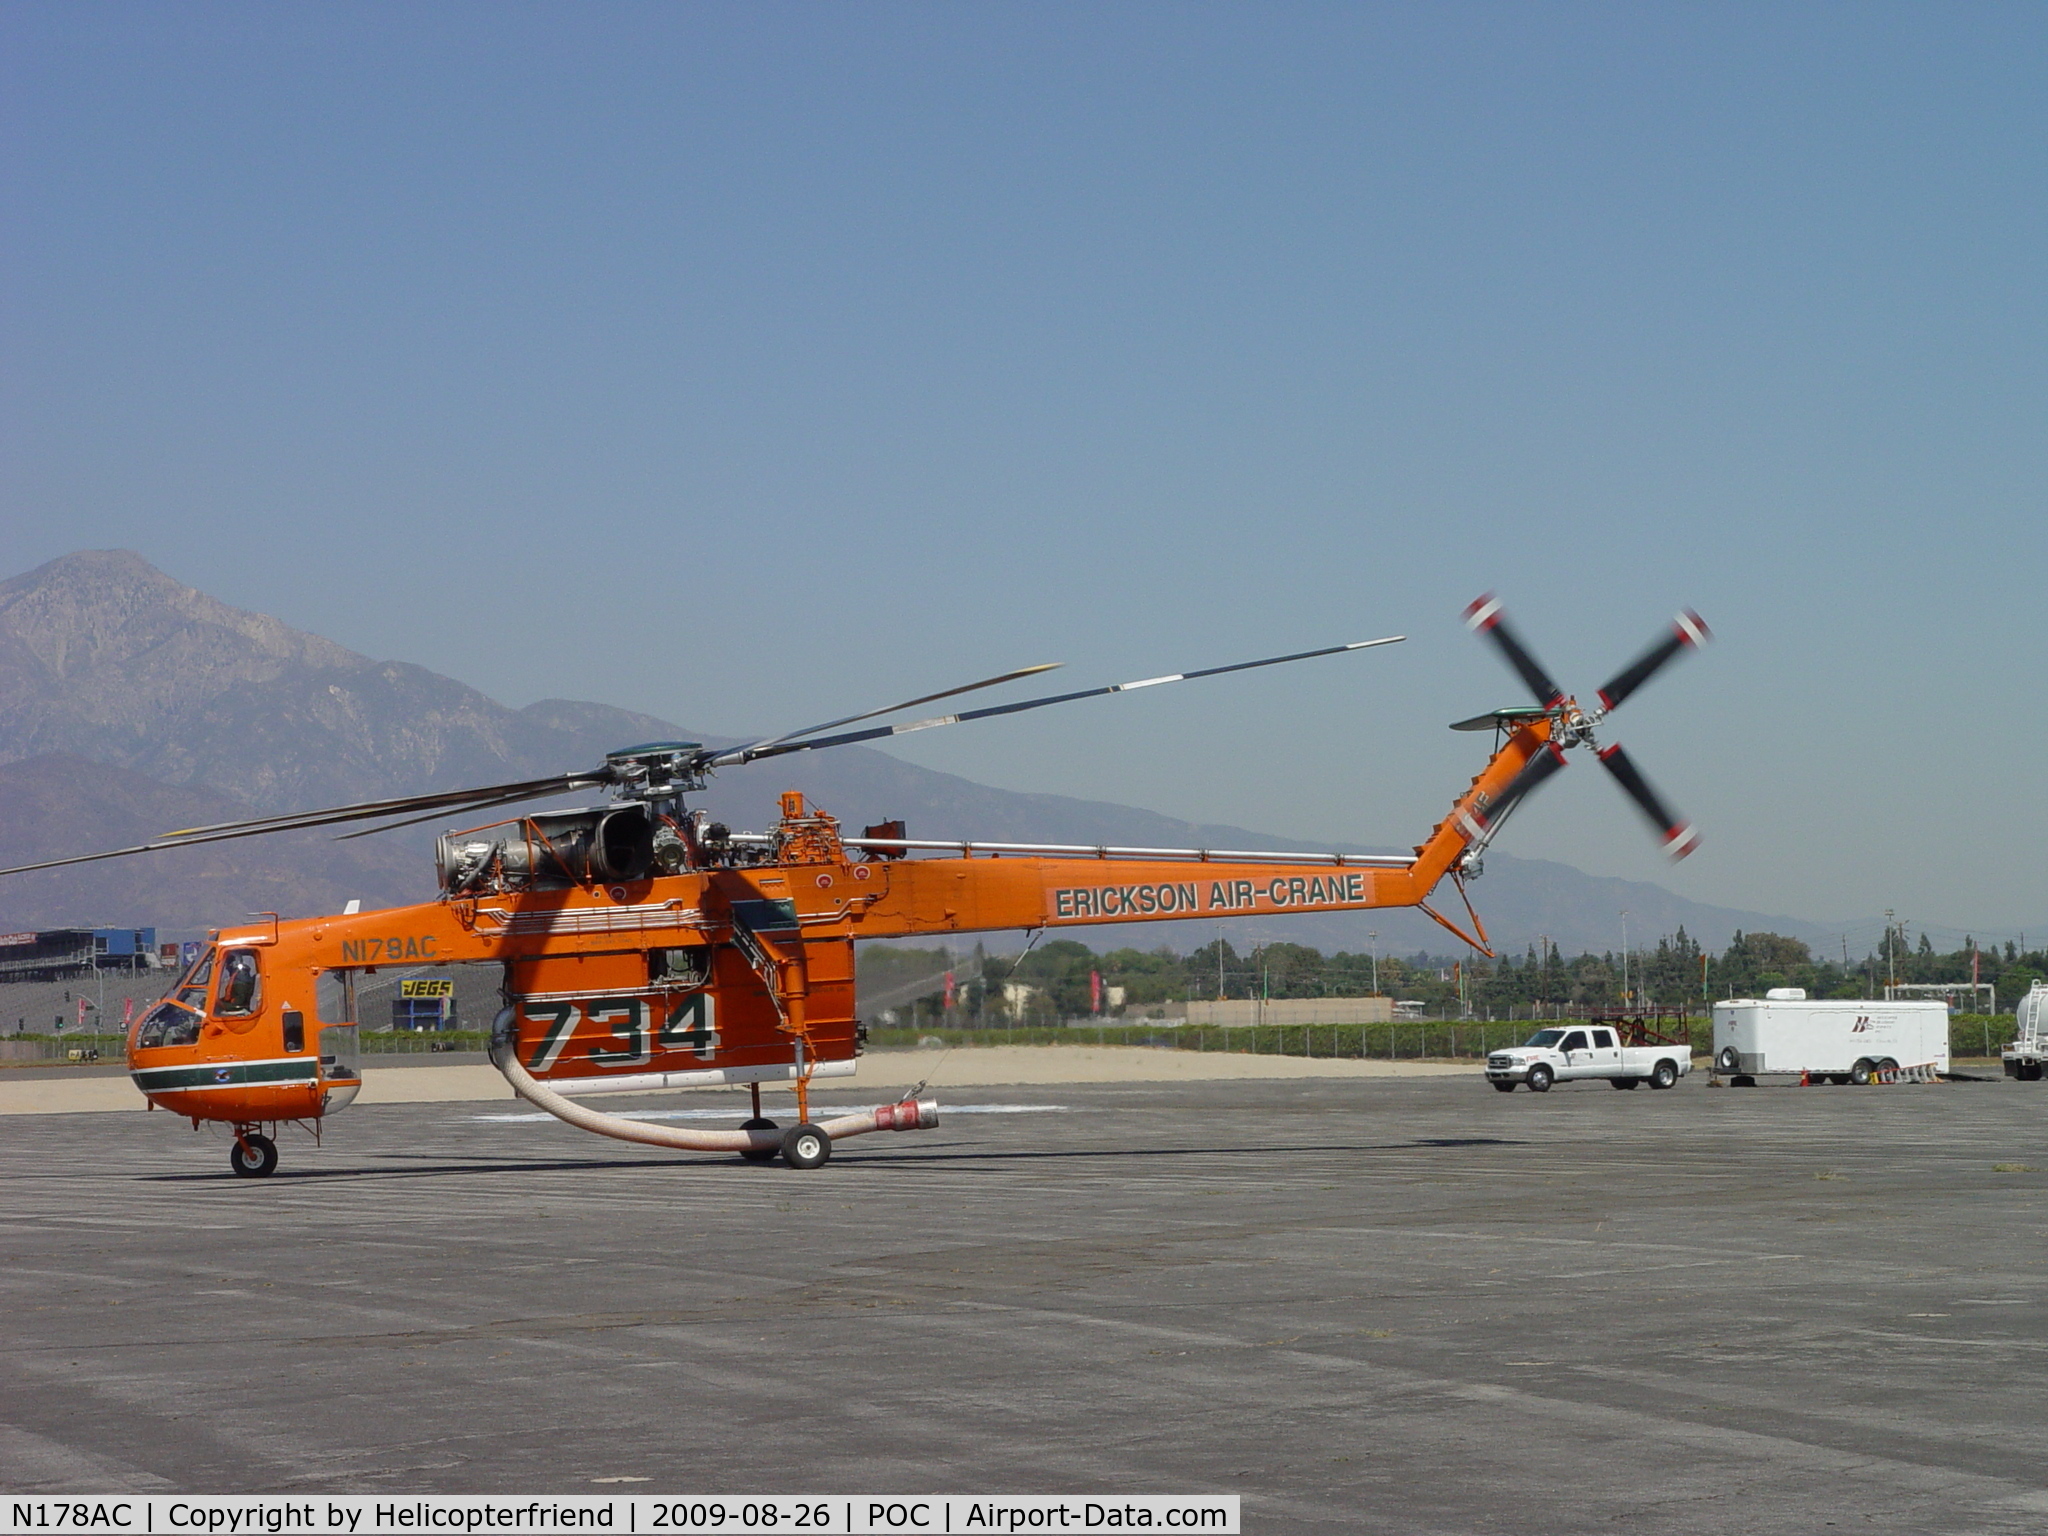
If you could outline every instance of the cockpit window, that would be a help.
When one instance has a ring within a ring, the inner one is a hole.
[[[205,1012],[217,951],[209,946],[193,964],[179,984],[175,994],[176,1000],[201,1013]]]
[[[254,950],[236,950],[227,952],[223,960],[215,1013],[223,1016],[244,1015],[257,1011],[260,1001],[258,956]]]
[[[137,1026],[136,1045],[139,1049],[196,1044],[202,1024],[201,1014],[167,999],[145,1015]]]

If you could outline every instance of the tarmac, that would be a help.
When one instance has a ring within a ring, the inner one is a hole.
[[[1994,1081],[1886,1088],[1714,1089],[1697,1073],[1667,1093],[1577,1085],[1501,1096],[1461,1073],[953,1085],[938,1130],[853,1139],[814,1173],[608,1143],[496,1098],[357,1104],[260,1182],[229,1177],[223,1138],[158,1113],[12,1113],[0,1118],[0,1273],[9,1323],[0,1404],[0,1487],[12,1492],[1237,1492],[1247,1532],[2037,1532],[2048,1527],[2048,1160],[2040,1133],[2048,1086]],[[937,1053],[876,1057],[831,1104],[875,1103]],[[606,1102],[691,1119],[744,1105],[738,1094]],[[7,1092],[80,1084],[8,1075]]]

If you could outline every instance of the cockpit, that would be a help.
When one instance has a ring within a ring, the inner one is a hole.
[[[209,946],[194,963],[172,992],[139,1020],[134,1037],[134,1048],[143,1049],[197,1044],[203,1023],[216,964],[216,950]]]

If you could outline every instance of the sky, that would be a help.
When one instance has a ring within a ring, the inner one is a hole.
[[[1519,812],[1500,847],[1747,908],[1843,922],[1889,909],[1940,934],[2048,928],[2045,441],[2048,9],[2014,5],[252,5],[0,4],[0,576],[81,548],[133,548],[183,581],[372,655],[422,663],[518,706],[544,697],[598,698],[724,736],[771,732],[1033,662],[1066,662],[1052,682],[1076,688],[1395,633],[1403,645],[902,738],[902,757],[1003,787],[1102,799],[1280,834],[1400,846],[1420,840],[1482,763],[1486,740],[1444,725],[1524,696],[1458,616],[1494,589],[1565,687],[1586,696],[1687,605],[1718,637],[1619,711],[1609,727],[1704,836],[1677,867],[1589,757]]]

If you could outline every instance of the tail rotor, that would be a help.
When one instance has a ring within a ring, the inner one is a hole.
[[[1704,645],[1712,636],[1705,622],[1691,609],[1680,611],[1669,631],[1614,675],[1598,692],[1599,707],[1588,710],[1562,691],[1506,620],[1500,599],[1488,592],[1467,607],[1464,620],[1473,631],[1491,640],[1507,663],[1540,702],[1540,708],[1510,707],[1456,723],[1453,730],[1522,729],[1537,719],[1547,719],[1552,727],[1544,746],[1491,804],[1474,813],[1474,840],[1489,838],[1516,806],[1567,764],[1566,751],[1577,746],[1591,747],[1620,788],[1650,820],[1669,858],[1680,861],[1697,848],[1701,839],[1692,823],[1673,811],[1619,744],[1600,746],[1594,731],[1611,713],[1684,652]]]

